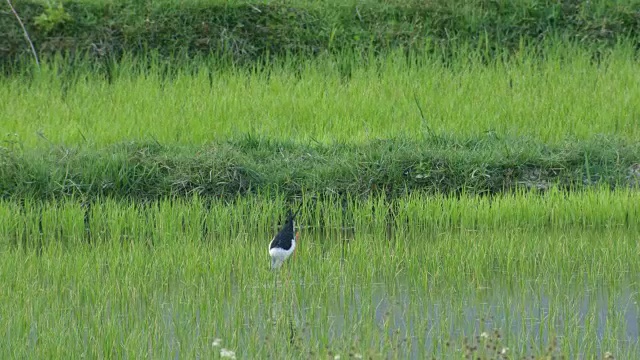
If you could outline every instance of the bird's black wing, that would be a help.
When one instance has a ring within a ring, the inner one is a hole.
[[[274,238],[270,244],[270,248],[280,248],[285,250],[289,250],[292,245],[292,241],[294,238],[294,221],[293,217],[289,217],[289,218],[280,231]]]

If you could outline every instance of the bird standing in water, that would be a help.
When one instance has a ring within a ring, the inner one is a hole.
[[[292,255],[295,249],[297,241],[299,237],[299,233],[295,232],[295,216],[299,213],[300,207],[294,214],[290,210],[288,211],[287,220],[282,228],[274,237],[270,243],[269,249],[269,253],[271,257],[271,268],[276,269],[282,266],[283,262]]]

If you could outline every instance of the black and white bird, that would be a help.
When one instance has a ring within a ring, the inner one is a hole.
[[[299,235],[295,230],[295,217],[300,210],[299,208],[297,212],[292,214],[291,210],[288,211],[287,220],[282,228],[274,237],[270,243],[269,248],[269,253],[271,257],[271,268],[274,269],[281,267],[285,260],[291,256],[294,252]]]

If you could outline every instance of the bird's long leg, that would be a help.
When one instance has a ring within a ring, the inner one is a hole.
[[[289,308],[290,312],[290,326],[293,327],[296,319],[296,314],[301,314],[300,311],[299,303],[295,289],[296,285],[297,285],[295,279],[296,278],[292,279],[292,274],[291,267],[288,267],[286,272],[286,284],[288,295],[289,301],[284,301],[283,304],[290,304]]]
[[[273,287],[274,291],[272,305],[272,315],[275,323],[276,320],[277,322],[277,310],[276,308],[280,302],[279,300],[278,302],[278,281],[277,272],[273,271],[273,268],[271,268],[270,271],[273,277],[274,283]]]

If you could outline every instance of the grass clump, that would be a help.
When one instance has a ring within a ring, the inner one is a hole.
[[[5,148],[0,153],[0,196],[7,198],[55,199],[68,197],[152,200],[167,197],[189,197],[195,194],[206,197],[231,199],[239,195],[279,192],[291,197],[304,194],[318,196],[361,197],[383,194],[389,198],[400,197],[417,190],[434,193],[453,194],[461,193],[492,194],[514,191],[521,188],[545,192],[554,185],[569,190],[579,190],[596,186],[634,188],[639,179],[632,170],[640,158],[640,148],[632,143],[603,139],[594,141],[572,142],[552,146],[531,140],[513,139],[498,139],[492,136],[470,139],[462,139],[439,137],[416,141],[400,139],[374,141],[367,144],[333,144],[283,142],[249,136],[239,139],[212,143],[202,147],[164,146],[157,143],[133,143],[110,146],[102,149],[58,147],[33,149]]]

